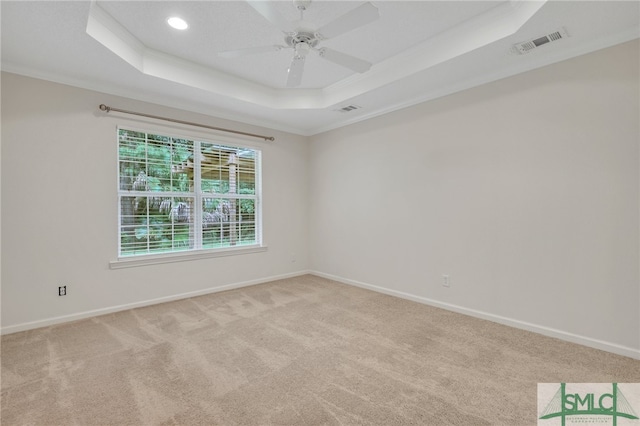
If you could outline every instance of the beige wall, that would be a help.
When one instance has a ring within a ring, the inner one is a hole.
[[[307,198],[308,141],[304,137],[249,126],[85,90],[5,73],[2,78],[2,327],[4,332],[44,325],[62,319],[68,319],[191,292],[205,291],[239,283],[253,282],[299,273],[308,269]],[[116,113],[106,114],[97,110],[100,103],[120,108],[276,136],[275,143],[246,138],[242,143],[261,149],[263,154],[264,241],[268,247],[267,252],[116,270],[109,269],[109,262],[117,258],[117,149],[116,126],[123,125],[145,128],[171,125]],[[57,295],[58,285],[67,285],[68,295],[62,298]]]
[[[637,40],[323,134],[307,138],[11,74],[2,74],[2,331],[10,332],[183,295],[311,271],[347,282],[640,358],[640,254],[639,45]],[[99,103],[276,136],[276,143],[247,142],[263,149],[264,235],[269,251],[263,253],[115,270],[108,269],[117,252],[116,125],[146,126],[144,120],[97,111]],[[68,285],[67,297],[57,297],[57,285]],[[450,274],[451,288],[441,286],[441,274]]]
[[[310,268],[327,276],[533,330],[640,357],[639,226],[639,46],[637,41],[627,43],[313,137],[311,149],[310,195]],[[442,287],[442,274],[450,275],[451,288]]]

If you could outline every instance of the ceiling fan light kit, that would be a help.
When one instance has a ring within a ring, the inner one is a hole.
[[[316,47],[320,42],[343,34],[372,22],[379,18],[378,8],[368,1],[316,30],[312,31],[299,27],[295,27],[278,12],[272,2],[251,0],[247,2],[261,15],[284,33],[285,46],[277,45],[253,47],[217,53],[221,57],[232,58],[287,49],[293,49],[293,57],[288,69],[286,86],[290,88],[297,87],[301,84],[306,55],[313,51],[321,58],[359,73],[363,73],[369,70],[372,64],[365,60],[337,51],[324,47],[318,48]],[[294,7],[300,11],[302,23],[303,12],[309,8],[312,0],[293,0]]]

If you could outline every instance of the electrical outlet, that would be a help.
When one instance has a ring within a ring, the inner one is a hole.
[[[65,296],[67,294],[66,285],[64,286],[59,286],[59,296]]]
[[[296,255],[295,253],[291,253],[291,263],[296,263],[297,259]]]
[[[445,287],[450,287],[450,279],[449,275],[442,274],[442,285]]]

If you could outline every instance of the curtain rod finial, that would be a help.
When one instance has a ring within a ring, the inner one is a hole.
[[[99,109],[103,111],[110,112],[111,108],[105,105],[106,104],[101,104],[99,107]]]

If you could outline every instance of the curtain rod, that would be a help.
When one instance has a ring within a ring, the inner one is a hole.
[[[182,124],[199,127],[236,134],[264,139],[266,141],[273,141],[276,139],[272,136],[267,136],[256,134],[239,131],[211,126],[185,121],[169,118],[136,112],[119,109],[110,107],[104,104],[99,105],[99,109],[108,113],[112,111],[117,112],[134,115],[140,116],[172,122]]]

